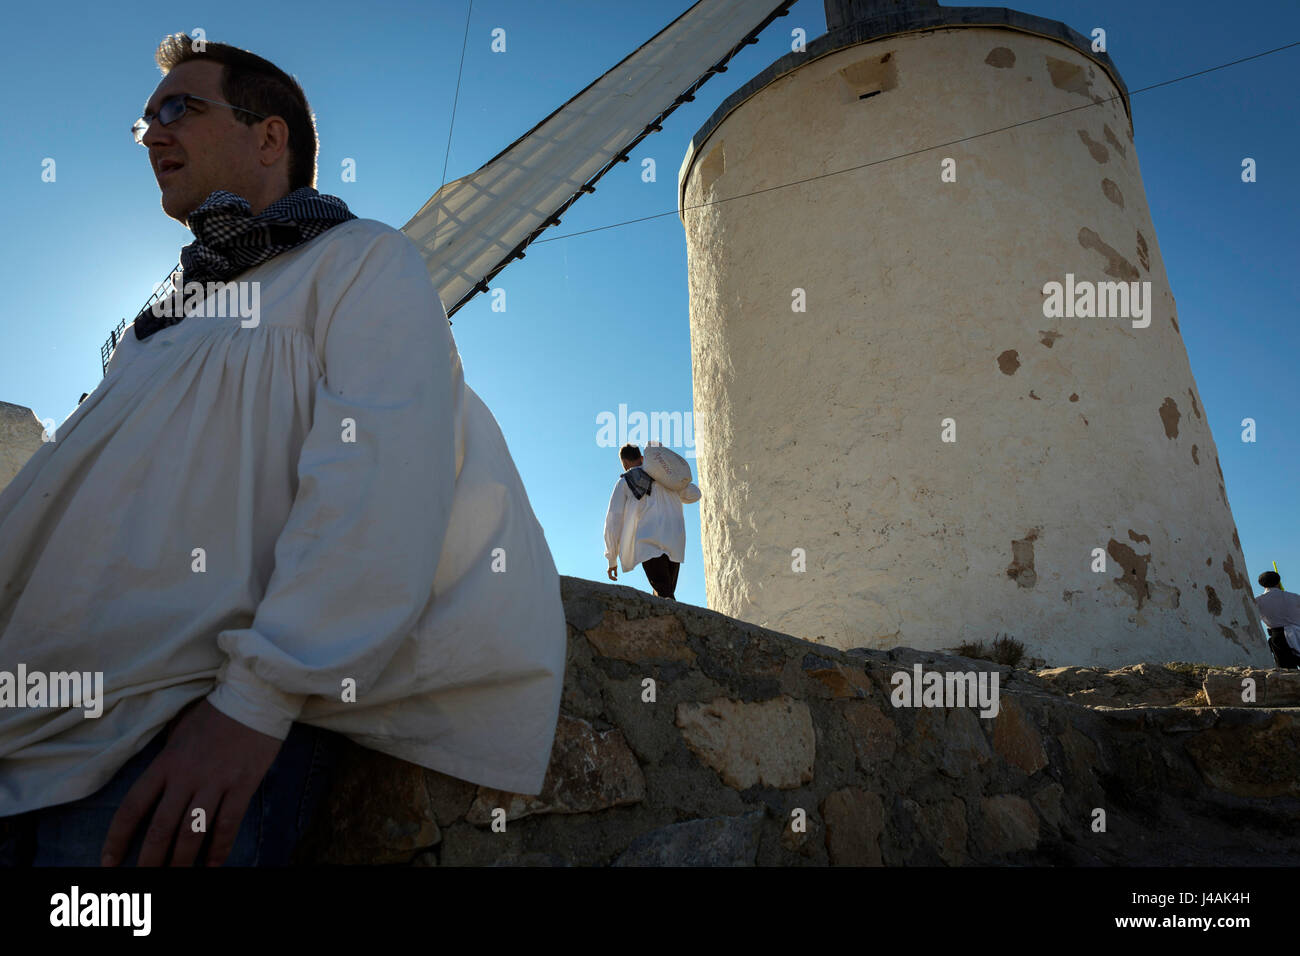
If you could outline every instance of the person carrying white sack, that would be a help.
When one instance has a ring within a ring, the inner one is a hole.
[[[1280,575],[1274,571],[1267,571],[1258,576],[1258,583],[1267,590],[1255,598],[1260,616],[1269,634],[1268,644],[1278,667],[1290,669],[1300,667],[1300,595],[1282,589]]]
[[[645,457],[637,446],[628,444],[619,451],[624,470],[612,493],[605,521],[604,532],[609,579],[617,581],[617,560],[622,560],[624,574],[642,564],[651,587],[657,596],[673,599],[680,566],[684,559],[685,531],[682,504],[698,502],[702,492],[691,480],[690,466],[683,458],[655,443],[650,443]]]

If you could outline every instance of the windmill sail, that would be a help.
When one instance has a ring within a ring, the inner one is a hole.
[[[794,0],[702,0],[476,171],[440,188],[402,229],[421,251],[450,317],[513,259],[523,257],[525,247],[550,226],[584,193],[594,191],[594,183],[618,162],[628,161],[628,151],[652,132],[663,129],[659,123],[713,76],[726,70],[726,62],[778,17],[785,16]]]

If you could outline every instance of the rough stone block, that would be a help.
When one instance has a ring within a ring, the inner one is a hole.
[[[1215,789],[1241,797],[1259,797],[1300,796],[1300,749],[1297,745],[1297,733],[1300,729],[1300,719],[1292,711],[1274,711],[1266,723],[1258,719],[1268,717],[1268,712],[1252,715],[1257,721],[1233,726],[1222,725],[1203,731],[1187,741],[1186,748],[1206,782]]]
[[[926,841],[948,866],[960,866],[968,859],[967,848],[968,831],[965,802],[957,797],[950,797],[928,805],[907,801],[918,829]]]
[[[998,716],[994,720],[993,737],[994,750],[1005,760],[1031,776],[1047,765],[1048,761],[1041,737],[1030,716],[1022,707],[1009,698],[1002,698]]]
[[[561,714],[549,766],[541,793],[535,796],[515,794],[489,788],[480,788],[466,816],[468,822],[478,825],[490,824],[494,808],[505,808],[507,821],[541,813],[580,813],[640,802],[645,796],[645,779],[638,763],[619,730],[598,732],[586,721]]]
[[[933,767],[953,779],[963,777],[991,758],[991,751],[980,724],[980,720],[972,710],[965,708],[924,708],[918,710],[911,740],[912,754],[921,762],[919,770]]]
[[[1039,838],[1039,818],[1030,803],[1022,797],[1011,795],[999,795],[981,799],[981,807],[984,825],[977,836],[987,852],[998,855],[1036,848]]]
[[[1265,701],[1268,707],[1300,707],[1300,671],[1292,670],[1272,670],[1267,673]]]
[[[586,630],[586,637],[600,656],[636,663],[646,661],[679,661],[694,662],[695,654],[687,644],[685,631],[679,619],[673,613],[630,620],[610,609],[599,624]]]
[[[849,729],[858,765],[863,770],[869,772],[876,770],[893,758],[897,747],[899,732],[893,721],[876,705],[866,700],[848,700],[843,702],[841,712]]]
[[[645,866],[754,866],[758,849],[761,824],[765,813],[761,809],[739,816],[725,816],[686,821],[654,830],[637,838],[612,864],[617,867]]]
[[[1032,798],[1032,802],[1042,816],[1045,822],[1053,829],[1059,829],[1063,815],[1062,803],[1065,791],[1059,783],[1050,782],[1037,791]]]
[[[350,743],[342,754],[328,798],[321,807],[303,849],[316,864],[385,864],[409,862],[418,851],[439,842],[441,835],[426,785],[424,768]]]
[[[707,765],[716,771],[729,786],[741,791],[757,784],[784,789],[793,789],[812,780],[814,771],[815,733],[811,714],[806,703],[784,695],[770,700],[750,703],[720,697],[706,703],[684,703],[677,706],[676,721],[689,748]]]
[[[1220,672],[1212,671],[1207,673],[1203,682],[1203,689],[1210,707],[1224,707],[1262,706],[1265,702],[1266,671]],[[1254,700],[1242,700],[1246,690],[1243,681],[1247,678],[1251,678],[1255,681]]]
[[[826,828],[826,845],[832,865],[863,866],[882,866],[879,842],[884,826],[884,804],[878,794],[854,787],[849,787],[830,793],[823,802],[821,809]]]

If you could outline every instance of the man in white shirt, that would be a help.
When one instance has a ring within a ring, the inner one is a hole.
[[[697,502],[700,497],[700,489],[691,482],[679,495],[654,481],[642,470],[643,456],[638,446],[627,444],[619,451],[624,470],[612,493],[604,527],[609,580],[617,580],[617,560],[622,559],[624,573],[630,572],[638,564],[642,564],[655,595],[673,600],[680,566],[684,559],[685,533],[682,504]]]
[[[443,307],[418,250],[403,234],[315,191],[317,135],[302,89],[278,67],[246,51],[177,34],[160,43],[155,57],[164,75],[133,129],[159,183],[163,211],[196,233],[181,253],[186,300],[179,316],[143,310],[118,342],[104,378],[0,494],[0,864],[29,865],[285,864],[320,792],[317,779],[340,737],[483,786],[526,794],[539,793],[553,746],[567,644],[558,573],[493,414],[468,386]],[[189,300],[193,276],[261,303],[251,320]],[[54,675],[76,675],[76,688],[52,697]],[[82,701],[82,675],[95,678],[94,701]]]
[[[1280,575],[1273,571],[1265,571],[1259,577],[1257,582],[1267,590],[1256,597],[1257,608],[1270,636],[1268,643],[1278,668],[1300,668],[1300,595],[1282,590]]]

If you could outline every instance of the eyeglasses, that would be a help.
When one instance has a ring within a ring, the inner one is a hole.
[[[261,119],[266,119],[266,116],[244,108],[189,94],[182,93],[168,97],[162,103],[156,116],[146,113],[132,125],[131,130],[136,144],[144,145],[142,141],[152,121],[156,118],[160,125],[167,126],[174,122],[188,111],[188,100],[196,100],[229,108],[233,110],[249,113]]]

